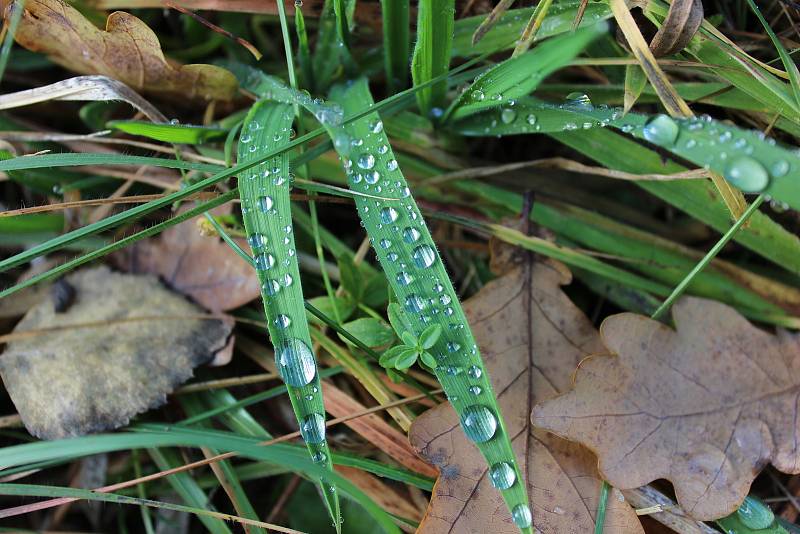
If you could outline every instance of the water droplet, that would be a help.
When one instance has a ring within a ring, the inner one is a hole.
[[[312,455],[312,461],[316,463],[322,463],[326,461],[327,460],[327,456],[324,452],[320,451],[316,452]]]
[[[422,298],[415,294],[413,294],[406,297],[405,302],[405,307],[408,312],[418,313],[425,309],[426,305],[425,301]]]
[[[655,144],[663,146],[672,145],[677,139],[679,132],[679,128],[676,122],[668,116],[663,114],[659,114],[647,122],[643,129],[643,135],[645,139]]]
[[[295,338],[290,338],[281,344],[276,353],[276,362],[279,373],[286,384],[296,387],[304,386],[312,382],[316,374],[316,367],[313,354],[310,349],[302,340]]]
[[[265,213],[270,211],[274,204],[274,202],[271,196],[262,196],[257,199],[257,204],[260,210]]]
[[[491,482],[494,487],[503,490],[510,488],[516,482],[516,473],[512,465],[507,462],[498,462],[491,466],[489,473]]]
[[[513,123],[517,116],[516,111],[510,108],[502,109],[501,116],[501,121],[506,124],[510,124]]]
[[[325,418],[322,414],[314,413],[303,419],[299,429],[305,442],[315,444],[324,442],[326,430],[325,422]]]
[[[388,147],[385,143],[377,148],[377,152],[380,154],[386,154],[388,151]]]
[[[391,159],[386,163],[387,170],[392,171],[396,170],[398,168],[398,164],[396,160],[395,159]]]
[[[447,348],[449,352],[453,353],[458,351],[461,347],[458,343],[451,341],[447,343]]]
[[[409,273],[402,271],[396,275],[396,279],[398,283],[404,286],[409,285],[412,281],[413,283],[413,278]]]
[[[391,247],[392,243],[389,239],[384,238],[382,239],[381,239],[379,243],[381,247],[382,248],[387,249]]]
[[[733,185],[745,192],[756,192],[765,189],[769,183],[769,176],[765,168],[756,160],[747,156],[742,156],[732,161],[726,169],[724,174],[726,179],[730,181]]]
[[[472,395],[477,396],[481,394],[482,390],[480,386],[477,385],[473,385],[468,388],[468,390]]]
[[[780,160],[772,165],[771,169],[771,173],[773,177],[781,177],[785,175],[789,172],[790,168],[790,164],[785,160]]]
[[[253,233],[248,238],[248,242],[253,250],[256,250],[266,245],[267,239],[265,235],[260,233]]]
[[[474,379],[479,379],[482,375],[482,371],[480,367],[474,365],[469,368],[468,373],[469,376]]]
[[[284,287],[288,287],[292,285],[293,281],[293,277],[290,274],[286,273],[282,278],[281,283]]]
[[[262,288],[265,293],[270,296],[276,295],[281,289],[279,284],[277,280],[272,279],[268,279],[263,283]]]
[[[288,328],[291,324],[291,319],[288,315],[280,314],[275,318],[274,323],[276,326],[282,329]]]
[[[538,119],[537,118],[534,114],[528,114],[526,118],[526,122],[530,125],[534,125],[536,124]]]
[[[421,268],[426,268],[432,266],[436,259],[436,254],[432,247],[428,245],[420,245],[413,250],[412,255],[412,259],[417,266]]]
[[[477,89],[473,91],[472,90],[471,96],[473,100],[479,101],[483,101],[485,99],[485,95],[482,90]]]
[[[399,214],[394,208],[390,207],[383,207],[380,212],[380,220],[385,224],[390,224],[394,222],[398,219]]]
[[[387,254],[387,258],[390,262],[394,262],[397,261],[398,257],[399,257],[397,253],[391,252]]]
[[[275,262],[275,257],[268,253],[263,253],[255,256],[254,261],[256,269],[261,270],[268,270],[274,266]]]
[[[494,436],[497,429],[497,419],[488,407],[481,405],[473,405],[466,408],[463,413],[461,421],[465,433],[468,438],[477,443],[482,443],[488,441]]]
[[[444,295],[440,295],[439,300],[440,304],[445,305],[445,306],[451,303],[452,299],[449,295],[443,294]]]
[[[405,242],[410,244],[416,242],[420,238],[421,234],[416,228],[412,227],[407,227],[403,230],[402,235],[403,239]]]
[[[578,92],[572,92],[566,96],[567,104],[574,107],[585,108],[592,108],[592,103],[588,95],[584,93]]]
[[[512,518],[515,524],[520,528],[527,528],[531,526],[532,522],[532,516],[530,508],[527,504],[520,504],[515,506],[512,510]]]
[[[380,173],[376,171],[371,171],[373,172],[368,172],[364,174],[364,181],[369,184],[376,184],[380,179]]]
[[[374,121],[369,124],[369,128],[372,133],[379,133],[383,131],[383,122],[379,119],[375,121]]]
[[[375,158],[371,154],[365,153],[360,155],[357,161],[357,165],[361,168],[367,170],[372,169],[375,164]]]
[[[303,0],[295,0],[294,3],[295,7],[297,8],[301,8],[303,5]]]

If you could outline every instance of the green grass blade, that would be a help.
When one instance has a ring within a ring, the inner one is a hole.
[[[325,436],[325,410],[322,398],[321,385],[305,313],[292,227],[289,191],[290,183],[288,155],[284,153],[240,176],[239,185],[244,223],[262,290],[262,295],[270,336],[275,349],[276,365],[289,391],[290,400],[312,459],[332,470],[330,453]],[[289,131],[294,119],[290,105],[268,102],[256,103],[245,120],[239,142],[238,161],[247,161],[258,157],[262,151],[270,151],[289,142]],[[340,511],[338,496],[331,485],[323,478],[320,484],[330,516],[339,531]]]
[[[220,171],[223,167],[213,164],[190,162],[175,159],[125,155],[119,154],[68,153],[48,154],[25,156],[21,156],[0,161],[0,172],[30,169],[77,166],[123,165],[150,166],[215,173]]]
[[[106,126],[126,133],[160,141],[178,144],[200,144],[227,136],[228,129],[195,125],[153,123],[153,122],[133,120],[116,120],[107,122]]]
[[[417,40],[412,59],[412,77],[415,86],[421,85],[447,72],[449,68],[453,35],[455,9],[453,0],[420,0],[418,7]],[[418,105],[423,115],[428,116],[435,115],[435,109],[443,109],[447,86],[446,82],[439,82],[416,93]]]
[[[476,444],[492,468],[513,470],[515,482],[501,492],[522,532],[532,532],[527,494],[495,396],[470,329],[453,287],[431,237],[390,148],[379,115],[374,113],[345,127],[345,133],[357,146],[353,153],[341,152],[351,189],[369,194],[381,187],[381,194],[397,200],[379,201],[356,197],[359,214],[375,247],[381,265],[417,336],[430,324],[441,323],[444,332],[431,351],[438,359],[436,374],[451,402],[461,417],[465,433]],[[372,99],[364,78],[333,88],[332,99],[342,105],[347,113],[353,113],[371,105]],[[349,148],[353,143],[338,144],[340,149]],[[343,135],[332,130],[331,136]]]
[[[504,61],[480,75],[468,89],[459,95],[447,110],[443,121],[456,120],[504,104],[510,106],[503,110],[504,114],[516,114],[513,104],[515,100],[532,92],[545,77],[568,63],[584,49],[588,44],[608,31],[608,24],[602,23],[548,40],[538,46],[533,50]]]
[[[408,82],[408,71],[409,45],[410,39],[409,0],[381,0],[383,28],[383,38],[384,64],[388,86],[393,93],[405,88]]]
[[[180,472],[167,477],[167,480],[172,488],[189,507],[203,510],[216,511],[211,503],[209,498],[189,473],[185,472]],[[148,453],[160,470],[167,470],[182,465],[182,460],[174,451],[167,449],[150,448]],[[211,534],[232,534],[232,532],[221,519],[202,515],[197,517]]]
[[[10,18],[5,36],[0,51],[0,79],[2,81],[14,42],[14,37],[15,33],[24,11],[25,4],[25,0],[21,0],[11,5],[12,10],[10,14]],[[4,15],[9,15],[8,10]]]

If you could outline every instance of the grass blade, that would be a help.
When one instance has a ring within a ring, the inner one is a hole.
[[[384,60],[387,82],[392,93],[396,92],[404,88],[408,82],[409,33],[409,8],[409,0],[381,0],[382,11],[383,31]]]
[[[378,113],[374,113],[345,127],[345,133],[359,147],[355,153],[344,152],[354,143],[337,143],[351,187],[358,192],[371,193],[381,186],[381,193],[397,200],[379,201],[356,197],[359,214],[376,249],[379,261],[417,336],[430,324],[440,323],[444,332],[430,352],[438,358],[436,375],[461,418],[466,435],[478,446],[492,468],[514,471],[514,482],[501,491],[517,524],[523,532],[531,533],[531,518],[525,484],[518,468],[508,435],[476,344],[441,259],[391,150]],[[346,113],[352,113],[371,105],[372,99],[364,78],[333,88],[332,99],[342,105]],[[342,136],[342,132],[331,130],[332,137]]]
[[[262,295],[270,336],[275,349],[276,365],[289,391],[289,397],[312,460],[333,470],[330,453],[325,436],[325,410],[322,399],[321,386],[305,314],[303,297],[292,229],[289,190],[289,156],[285,153],[259,165],[239,180],[244,223],[262,290]],[[260,157],[260,151],[270,151],[288,143],[294,118],[290,104],[260,102],[254,105],[244,122],[238,148],[238,161],[247,161]],[[340,528],[340,511],[338,497],[333,487],[323,479],[320,484],[331,517],[338,532]]]
[[[412,76],[414,85],[418,86],[448,72],[451,54],[451,49],[453,37],[455,8],[454,0],[420,0],[418,7],[417,40],[412,59]],[[424,116],[431,116],[435,108],[441,110],[443,106],[447,87],[446,82],[438,82],[416,93],[418,105]]]

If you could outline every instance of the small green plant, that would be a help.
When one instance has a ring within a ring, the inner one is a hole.
[[[407,370],[419,360],[427,369],[433,369],[438,365],[435,357],[429,352],[438,341],[442,333],[442,326],[434,323],[426,328],[417,336],[413,333],[413,325],[405,316],[399,304],[395,303],[390,303],[387,311],[390,322],[395,332],[402,343],[390,348],[381,355],[380,364],[387,369]]]

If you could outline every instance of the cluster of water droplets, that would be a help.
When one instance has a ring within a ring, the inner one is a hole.
[[[353,136],[342,130],[334,134],[336,140],[348,149],[339,151],[343,166],[352,189],[357,192],[383,196],[385,200],[355,197],[363,224],[370,230],[372,245],[388,277],[394,281],[398,300],[414,323],[421,325],[416,334],[434,321],[443,326],[443,334],[431,352],[437,361],[437,375],[453,383],[467,381],[467,398],[460,399],[463,408],[461,423],[466,436],[475,443],[486,443],[498,437],[499,421],[492,407],[491,392],[481,367],[468,362],[479,360],[478,352],[456,299],[455,293],[440,265],[440,260],[428,231],[383,134],[383,123],[375,117],[368,122],[361,136]],[[514,465],[514,458],[490,466],[490,481],[499,489],[506,490],[519,483]],[[527,504],[519,504],[512,512],[515,523],[522,528],[531,526],[531,513]],[[460,401],[457,396],[449,396],[452,402]]]

